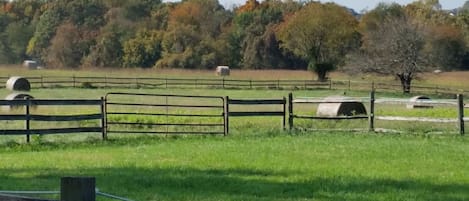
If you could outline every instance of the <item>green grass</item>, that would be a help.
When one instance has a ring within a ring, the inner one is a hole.
[[[160,136],[109,134],[110,140],[103,142],[99,133],[80,135],[61,135],[33,136],[30,144],[24,144],[24,136],[3,136],[0,140],[0,190],[58,190],[61,176],[92,176],[97,178],[97,186],[101,191],[136,200],[267,200],[348,200],[352,201],[399,200],[423,200],[428,201],[469,200],[469,164],[465,159],[469,154],[468,140],[453,133],[457,131],[456,125],[446,125],[440,126],[430,123],[377,122],[377,127],[404,129],[402,134],[385,134],[346,132],[296,131],[289,133],[281,131],[281,118],[254,117],[250,118],[231,118],[229,137],[213,136]],[[288,96],[289,90],[232,90],[210,89],[117,89],[99,88],[95,89],[59,88],[55,89],[34,89],[29,93],[38,99],[98,99],[109,92],[121,92],[229,96],[233,98],[280,98]],[[398,116],[451,118],[457,113],[454,108],[437,108],[430,110],[407,110],[404,105],[395,106],[381,105],[376,108],[380,115]],[[306,128],[367,128],[367,120],[341,121],[295,121],[295,125]],[[345,94],[340,90],[295,90],[294,97],[321,97]],[[61,114],[71,108],[78,113],[97,112],[100,108],[78,107],[72,106],[59,109],[52,107],[42,107],[35,111],[53,114]],[[114,116],[126,120],[147,122],[162,121],[187,121],[183,119],[146,118]],[[312,115],[317,110],[314,106],[299,106],[296,110]],[[407,98],[410,96],[397,93],[378,93],[376,97],[394,97]],[[358,97],[369,97],[367,92],[346,91],[347,96]],[[7,122],[4,126],[23,127],[23,122]],[[53,75],[70,75],[70,71],[52,71]],[[77,75],[94,75],[94,72],[75,71]],[[152,101],[126,97],[121,101]],[[0,89],[0,96],[6,96],[9,92],[5,89]],[[43,71],[17,72],[34,75]],[[93,125],[100,122],[82,122],[86,125]],[[95,72],[103,76],[108,72]],[[439,131],[440,135],[428,134]]]
[[[117,139],[106,142],[95,142],[60,144],[51,143],[47,144],[14,145],[0,147],[0,181],[0,190],[58,190],[61,176],[92,176],[97,178],[97,186],[101,191],[138,200],[358,200],[427,200],[440,201],[469,199],[469,163],[464,159],[469,153],[469,143],[466,138],[446,136],[357,134],[351,133],[299,133],[291,134],[275,132],[271,133],[255,133],[226,137],[144,137]]]

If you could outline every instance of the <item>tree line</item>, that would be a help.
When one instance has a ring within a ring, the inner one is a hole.
[[[315,72],[320,80],[327,79],[327,72],[339,68],[351,73],[370,72],[394,75],[402,81],[404,91],[410,90],[410,84],[416,73],[430,69],[454,70],[458,69],[469,70],[469,1],[452,11],[443,10],[438,0],[418,0],[406,5],[391,3],[382,3],[373,9],[359,14],[352,10],[333,3],[322,3],[315,1],[273,0],[247,0],[245,4],[231,9],[226,9],[216,0],[183,0],[179,2],[164,2],[158,0],[0,0],[0,63],[6,64],[19,63],[26,59],[34,59],[51,68],[107,67],[120,68],[164,68],[211,69],[218,65],[228,65],[233,68],[248,69],[309,69]]]

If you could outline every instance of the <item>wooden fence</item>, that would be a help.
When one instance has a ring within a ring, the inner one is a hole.
[[[31,134],[56,134],[73,133],[98,132],[105,133],[103,127],[105,115],[104,114],[103,99],[97,100],[56,100],[34,99],[27,99],[23,100],[0,100],[0,106],[6,110],[15,110],[14,107],[24,108],[24,114],[9,114],[11,113],[4,114],[0,113],[0,121],[3,121],[4,125],[13,123],[10,121],[24,121],[24,128],[20,129],[6,129],[0,130],[0,135],[26,135],[26,141],[29,142]],[[100,109],[100,113],[71,115],[67,114],[60,115],[54,114],[36,114],[32,112],[36,107],[40,107],[42,106],[95,106]],[[85,121],[88,120],[96,120],[101,122],[101,126],[87,127],[82,127],[48,128],[32,128],[31,123],[35,121],[40,122],[58,122]]]
[[[225,113],[225,121],[227,125],[225,126],[227,135],[229,132],[229,117],[243,117],[264,116],[271,116],[282,117],[282,128],[285,129],[286,125],[286,107],[287,101],[285,97],[282,99],[230,99],[228,96],[224,99],[226,100]],[[257,109],[254,111],[245,109],[242,111],[230,111],[230,105],[240,105],[245,106],[249,105],[253,106],[264,105],[279,105],[282,109],[272,110],[263,110]]]
[[[325,82],[321,82],[314,80],[263,80],[218,78],[214,79],[184,78],[169,78],[147,77],[119,77],[75,76],[36,76],[32,77],[26,77],[30,82],[33,88],[75,87],[90,88],[105,88],[109,87],[118,88],[221,88],[226,89],[230,88],[241,89],[256,89],[260,88],[267,89],[321,89],[354,90],[369,91],[372,89],[382,91],[386,91],[401,92],[402,90],[400,83],[368,82],[364,81],[336,80],[329,80]],[[469,94],[469,89],[460,89],[435,85],[412,85],[411,89],[413,93],[438,94]],[[0,77],[0,82],[6,83],[9,77]]]
[[[456,99],[444,100],[424,100],[412,101],[408,99],[400,99],[386,98],[376,99],[374,90],[372,91],[369,98],[352,98],[351,102],[361,102],[369,105],[369,111],[367,115],[345,116],[329,117],[309,115],[298,114],[294,112],[295,105],[304,104],[315,104],[315,105],[323,103],[343,103],[349,100],[328,100],[320,98],[307,98],[295,99],[292,93],[289,94],[288,103],[289,107],[288,111],[289,115],[289,126],[290,130],[295,128],[294,125],[294,119],[328,120],[335,120],[333,121],[342,120],[368,119],[368,130],[373,132],[376,131],[375,124],[375,120],[392,121],[423,122],[444,123],[457,123],[458,130],[460,135],[465,135],[465,120],[463,95],[459,94]],[[422,117],[391,116],[387,116],[377,113],[375,109],[377,103],[382,104],[390,103],[393,104],[397,103],[400,104],[423,104],[430,107],[434,107],[431,105],[448,105],[452,107],[457,111],[457,115],[453,118]]]
[[[376,131],[375,120],[386,121],[431,122],[446,123],[456,123],[460,134],[465,135],[465,123],[463,95],[458,95],[458,99],[440,100],[423,100],[425,105],[447,105],[457,111],[457,116],[450,118],[391,116],[385,116],[375,111],[375,104],[394,103],[409,103],[409,100],[384,98],[376,99],[373,90],[368,98],[357,98],[354,102],[358,101],[368,104],[369,113],[365,115],[351,116],[324,117],[297,113],[294,109],[300,105],[309,104],[334,103],[343,103],[343,100],[331,100],[315,98],[294,98],[293,93],[289,93],[288,100],[284,97],[279,99],[232,99],[228,97],[210,96],[202,96],[126,93],[109,93],[103,98],[96,100],[46,100],[36,99],[14,100],[0,100],[0,107],[24,107],[24,113],[0,113],[0,120],[5,126],[13,121],[24,121],[24,127],[20,129],[6,129],[0,130],[0,135],[26,135],[26,141],[30,142],[30,135],[37,134],[60,134],[98,132],[102,134],[103,139],[107,139],[108,133],[131,134],[135,133],[152,134],[218,134],[229,135],[230,117],[246,117],[257,116],[282,117],[282,125],[285,130],[287,117],[290,130],[295,128],[294,119],[327,120],[343,120],[368,119],[367,130]],[[68,114],[39,114],[34,108],[43,106],[94,106],[100,111],[96,113],[72,115]],[[53,128],[33,128],[30,122],[51,122],[90,121],[96,121],[100,126]],[[268,105],[279,106],[279,108],[264,110],[255,106]],[[236,110],[232,110],[232,106],[241,106]],[[255,109],[249,109],[243,106],[254,106]],[[421,102],[411,102],[416,104]]]

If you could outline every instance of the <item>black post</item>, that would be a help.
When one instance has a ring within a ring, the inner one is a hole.
[[[72,76],[73,82],[73,88],[76,88],[76,80],[75,75]]]
[[[106,99],[103,97],[101,97],[101,113],[102,117],[101,118],[102,136],[103,140],[107,140],[107,114]]]
[[[227,95],[224,100],[224,130],[224,134],[225,136],[229,134],[229,98]]]
[[[369,131],[374,132],[374,128],[375,112],[375,92],[373,89],[370,93],[370,106],[369,123]]]
[[[284,131],[286,128],[286,121],[287,109],[286,111],[287,100],[284,96],[283,99],[283,118],[282,125],[284,127],[282,127]]]
[[[26,104],[26,123],[25,121],[26,125],[25,124],[26,128],[26,140],[28,144],[30,141],[30,118],[31,120],[30,113],[31,101],[29,97],[26,97],[25,99],[27,103]]]
[[[288,108],[289,112],[288,110],[289,116],[289,130],[291,131],[293,128],[293,117],[294,119],[293,110],[293,94],[291,93],[289,93],[288,98]]]
[[[464,136],[463,135],[465,134],[465,130],[464,113],[464,102],[462,93],[457,95],[458,101],[458,115],[459,123],[460,135]]]
[[[225,89],[225,78],[223,76],[222,83],[222,88]]]
[[[96,182],[94,177],[62,177],[61,180],[61,191],[60,200],[63,201],[95,201],[96,199],[96,191],[95,193]]]

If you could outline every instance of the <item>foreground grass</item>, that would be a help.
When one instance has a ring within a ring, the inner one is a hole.
[[[465,137],[410,135],[392,135],[336,133],[304,133],[288,134],[271,131],[264,133],[249,133],[224,137],[154,137],[120,138],[104,142],[91,140],[85,143],[60,144],[4,145],[0,146],[0,190],[58,190],[61,176],[92,176],[97,178],[97,186],[102,191],[138,200],[361,200],[427,200],[440,201],[469,199],[469,163],[465,159],[469,154],[469,143]]]

